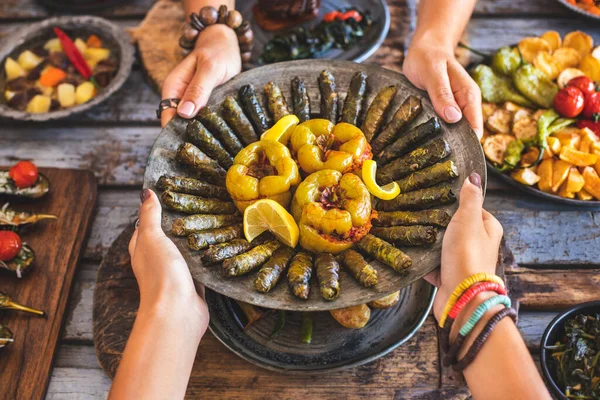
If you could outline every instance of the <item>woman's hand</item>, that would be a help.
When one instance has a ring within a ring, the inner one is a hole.
[[[182,60],[180,64],[171,71],[165,80],[162,87],[162,99],[176,98],[181,99],[176,111],[172,109],[164,110],[161,115],[161,123],[163,128],[176,113],[183,118],[193,118],[201,108],[205,106],[213,89],[229,80],[241,71],[241,59],[237,37],[234,31],[225,25],[216,24],[207,27],[198,36],[195,49]]]
[[[150,190],[146,189],[142,193],[142,204],[140,210],[138,227],[135,231],[129,245],[132,266],[140,291],[140,309],[153,309],[158,305],[174,306],[185,305],[191,319],[199,322],[203,334],[206,329],[208,322],[208,311],[205,303],[197,293],[188,267],[183,257],[175,245],[164,233],[161,226],[161,205],[155,193]],[[195,316],[199,318],[191,318]]]
[[[460,194],[460,205],[449,225],[444,236],[442,249],[441,272],[437,277],[438,282],[434,282],[439,290],[434,302],[434,315],[439,320],[444,307],[453,290],[466,278],[474,274],[481,272],[495,273],[499,247],[503,234],[503,229],[500,223],[488,212],[482,208],[483,202],[483,196],[481,186],[481,178],[478,173],[473,173],[465,181]]]
[[[403,67],[403,72],[415,86],[428,92],[436,112],[448,123],[454,123],[459,121],[463,114],[480,139],[483,133],[483,123],[481,107],[481,94],[479,88],[455,57],[451,46],[444,46],[434,40],[430,39],[420,41],[415,39],[408,51]]]

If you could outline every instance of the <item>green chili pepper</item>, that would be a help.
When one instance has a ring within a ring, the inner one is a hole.
[[[537,134],[535,138],[535,143],[539,148],[540,151],[537,160],[531,165],[526,167],[530,167],[540,163],[544,153],[548,147],[548,138],[551,134],[560,130],[574,123],[573,119],[560,118],[559,114],[554,109],[549,109],[540,115],[537,122]]]
[[[286,321],[286,312],[283,310],[277,310],[277,317],[275,325],[272,332],[269,338],[273,338],[279,335],[279,334],[285,325]]]
[[[516,89],[510,78],[498,74],[489,66],[482,64],[476,67],[470,74],[479,87],[484,101],[497,104],[509,101],[522,106],[531,108],[535,108],[535,104],[527,98],[520,94]]]
[[[513,80],[514,84],[521,94],[534,103],[543,108],[552,108],[554,98],[558,92],[558,87],[541,71],[530,64],[526,64],[517,69],[517,70],[513,75]]]
[[[301,334],[301,340],[303,343],[310,344],[312,340],[313,325],[313,321],[312,314],[307,312],[302,313]]]
[[[516,168],[521,159],[525,146],[524,142],[518,139],[509,143],[506,150],[503,161],[503,165],[499,169],[502,171],[510,171]]]
[[[501,74],[511,76],[522,64],[522,58],[517,48],[513,48],[508,46],[506,46],[499,49],[492,57],[491,62],[491,66],[495,72]]]

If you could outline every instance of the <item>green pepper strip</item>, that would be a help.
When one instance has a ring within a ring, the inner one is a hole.
[[[283,310],[277,310],[277,317],[275,325],[272,332],[269,338],[273,338],[279,335],[285,325],[286,321],[286,312]]]
[[[568,119],[560,118],[559,114],[552,109],[549,109],[540,116],[538,120],[537,135],[535,139],[540,151],[537,159],[533,164],[523,167],[528,168],[534,166],[540,163],[544,153],[548,147],[548,138],[551,134],[564,128],[574,123],[574,119]]]
[[[301,334],[301,342],[308,344],[310,344],[312,340],[313,325],[313,321],[312,314],[308,312],[302,313]]]

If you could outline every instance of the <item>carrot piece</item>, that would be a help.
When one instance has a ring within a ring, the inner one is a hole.
[[[53,87],[59,84],[67,76],[66,72],[61,69],[53,67],[48,67],[50,68],[45,69],[41,75],[39,81],[42,86],[49,87]]]
[[[101,48],[102,46],[102,41],[97,35],[93,34],[87,39],[86,44],[88,47],[97,48]]]

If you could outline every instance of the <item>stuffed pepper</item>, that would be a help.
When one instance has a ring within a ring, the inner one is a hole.
[[[286,208],[291,200],[291,188],[297,186],[300,182],[300,177],[297,165],[292,158],[288,149],[281,143],[269,140],[261,140],[246,147],[235,157],[233,166],[228,170],[226,180],[226,187],[238,209],[242,212],[251,204],[257,200],[267,198],[276,201]]]
[[[325,252],[337,254],[349,248],[366,234],[371,227],[372,210],[370,194],[361,179],[356,175],[351,173],[345,174],[332,170],[322,170],[308,176],[297,188],[291,207],[292,213],[299,226],[300,245],[305,249],[316,253]]]
[[[364,161],[372,158],[371,148],[361,130],[355,126],[347,123],[339,123],[335,125],[326,119],[313,119],[298,125],[291,134],[290,143],[292,151],[296,158],[301,169],[308,174],[329,168],[343,173],[360,171]]]

